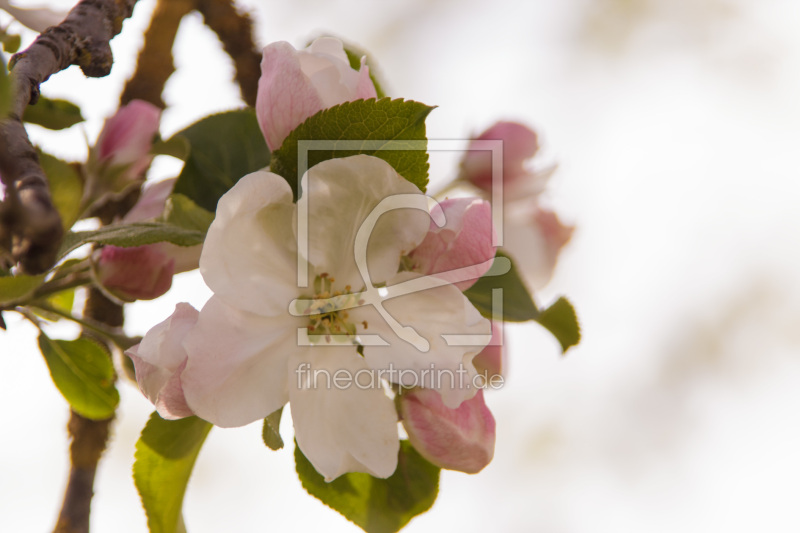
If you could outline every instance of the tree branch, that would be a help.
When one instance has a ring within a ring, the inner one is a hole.
[[[70,449],[71,469],[62,507],[53,533],[89,533],[89,520],[95,475],[98,463],[106,445],[112,418],[104,420],[89,420],[72,411],[68,427],[72,442]],[[123,308],[107,299],[98,289],[92,287],[89,291],[83,315],[91,320],[113,328],[121,329],[124,321]],[[92,336],[102,342],[106,340],[96,336]],[[84,330],[84,335],[92,332]]]
[[[260,69],[261,53],[253,41],[253,24],[249,15],[237,12],[232,0],[197,0],[197,8],[203,16],[205,24],[215,32],[221,41],[224,49],[233,60],[236,71],[236,80],[239,85],[242,97],[249,106],[255,107],[258,83],[261,73]]]
[[[166,82],[175,69],[173,61],[172,50],[174,42],[180,23],[184,16],[193,10],[195,6],[195,0],[159,0],[154,11],[150,24],[144,36],[144,45],[138,56],[136,71],[126,84],[120,99],[120,104],[124,105],[135,99],[140,99],[162,108],[166,107],[161,95]]]
[[[0,174],[6,189],[6,197],[0,210],[0,245],[11,246],[12,257],[26,272],[39,273],[46,271],[55,263],[63,232],[60,218],[51,199],[47,179],[38,161],[38,157],[21,122],[21,118],[27,105],[36,103],[39,95],[39,86],[51,76],[73,64],[78,64],[88,77],[101,77],[110,73],[112,57],[109,41],[121,31],[123,20],[129,17],[137,0],[81,0],[58,26],[51,27],[41,34],[28,49],[13,56],[10,64],[15,96],[9,116],[0,122]]]

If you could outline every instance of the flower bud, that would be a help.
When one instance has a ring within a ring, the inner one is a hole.
[[[356,71],[351,67],[341,41],[327,36],[316,40],[305,50],[298,51],[287,42],[273,43],[264,48],[256,106],[257,117],[269,149],[273,151],[278,149],[290,132],[311,116],[324,109],[349,101],[378,97],[369,75],[369,70],[363,58],[360,70]]]
[[[411,443],[420,454],[432,463],[443,468],[470,473],[476,473],[483,469],[493,458],[495,442],[495,421],[484,401],[482,388],[473,398],[464,401],[457,409],[449,409],[443,403],[440,394],[432,389],[416,388],[402,394],[399,401],[399,407],[403,425]]]
[[[119,108],[115,115],[106,121],[96,143],[96,156],[99,163],[104,163],[111,167],[124,165],[128,167],[125,172],[125,177],[129,180],[139,179],[152,160],[150,153],[153,139],[158,131],[161,109],[147,102],[140,100],[134,100],[126,105]]]
[[[550,281],[556,266],[561,250],[570,240],[574,230],[573,226],[564,225],[554,212],[539,207],[532,198],[531,201],[515,205],[513,209],[507,209],[507,222],[504,228],[505,247],[513,257],[515,266],[533,291],[540,290]]]
[[[175,185],[177,178],[171,178],[147,185],[143,189],[140,198],[133,208],[123,217],[122,222],[127,223],[139,222],[156,219],[163,214],[167,200]],[[180,273],[198,268],[199,259],[202,251],[202,244],[186,247],[177,245],[167,242],[161,242],[148,246],[174,260],[174,273]]]
[[[488,271],[491,265],[489,261],[495,257],[495,248],[493,244],[494,232],[491,216],[491,207],[487,201],[476,198],[455,198],[442,201],[432,209],[430,228],[422,243],[409,254],[414,263],[414,269],[424,274],[433,274],[452,283],[463,291],[473,285],[475,281]],[[434,221],[444,213],[445,223],[441,228]],[[466,269],[465,273],[453,272],[462,268]]]
[[[181,380],[181,376],[188,359],[186,352],[182,345],[183,339],[192,327],[196,324],[199,314],[192,306],[186,303],[179,303],[170,317],[154,327],[146,334],[141,343],[131,348],[125,352],[134,363],[137,382],[141,391],[155,406],[159,414],[166,419],[176,419],[194,415],[187,404],[184,395]]]
[[[475,356],[472,362],[478,374],[483,376],[487,384],[496,376],[503,376],[503,361],[502,322],[493,322],[491,326],[492,328],[492,337],[490,341],[479,354]]]
[[[144,300],[149,300],[157,298],[167,292],[171,286],[173,276],[175,269],[175,260],[162,251],[157,245],[144,245],[136,247],[127,247],[105,246],[100,252],[96,265],[96,273],[99,283],[112,294],[125,301]]]
[[[498,122],[480,135],[474,141],[497,140],[503,141],[502,173],[503,184],[507,185],[532,176],[531,172],[524,167],[526,161],[534,156],[539,149],[537,134],[527,126],[514,122]],[[486,191],[492,191],[492,155],[491,151],[475,148],[475,143],[471,142],[461,162],[461,178]]]

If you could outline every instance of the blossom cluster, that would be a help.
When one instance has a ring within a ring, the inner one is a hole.
[[[428,370],[499,376],[502,372],[499,326],[484,318],[463,293],[490,268],[496,251],[485,164],[466,153],[460,179],[473,183],[477,195],[433,200],[378,156],[360,155],[329,159],[312,166],[300,179],[300,198],[295,200],[287,179],[265,169],[244,176],[220,198],[199,259],[199,269],[213,296],[199,311],[183,302],[126,354],[133,360],[139,387],[166,420],[195,415],[221,427],[241,426],[264,418],[289,404],[298,447],[328,482],[347,472],[364,472],[385,479],[397,468],[401,421],[412,445],[429,461],[441,467],[473,473],[485,467],[493,457],[496,424],[475,381],[434,380]],[[269,150],[278,150],[291,132],[314,114],[342,103],[378,97],[365,60],[353,69],[339,40],[322,37],[300,52],[284,41],[265,47],[255,113]],[[150,245],[124,251],[106,246],[97,262],[98,277],[107,289],[124,299],[157,297],[167,289],[173,273],[181,270],[168,248]],[[536,153],[536,137],[528,130],[503,124],[483,135],[507,140],[505,183],[510,187],[538,180],[527,178],[522,162]],[[531,216],[553,258],[569,237],[569,230],[539,208]],[[171,187],[168,182],[147,188],[139,203],[127,220],[143,220],[160,211]],[[309,378],[316,372],[369,376],[379,387],[323,387]],[[136,264],[137,276],[122,265]]]

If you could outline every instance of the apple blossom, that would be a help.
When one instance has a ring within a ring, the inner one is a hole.
[[[476,473],[482,470],[493,458],[495,444],[495,420],[485,403],[482,389],[472,398],[465,401],[455,409],[449,408],[444,404],[439,393],[431,389],[418,388],[402,393],[399,398],[399,409],[404,427],[414,448],[429,461],[443,468],[470,473]]]
[[[536,171],[527,166],[527,161],[536,155],[539,147],[537,135],[533,130],[518,122],[496,122],[474,140],[503,140],[503,160],[501,180],[503,185],[504,213],[503,241],[505,250],[514,258],[518,270],[531,288],[537,291],[545,286],[551,278],[561,250],[569,241],[574,228],[563,224],[554,212],[541,207],[539,197],[544,190],[553,169]],[[470,182],[487,198],[492,192],[492,178],[491,153],[486,150],[474,150],[472,143],[462,158],[459,179]]]
[[[150,330],[141,343],[125,351],[133,362],[140,390],[155,406],[162,418],[175,419],[194,415],[186,403],[181,384],[181,374],[186,365],[187,356],[182,344],[185,334],[197,323],[198,313],[190,304],[179,303],[170,317]]]
[[[161,109],[147,102],[140,100],[134,100],[119,109],[116,114],[106,121],[96,143],[95,150],[98,163],[109,167],[127,166],[124,175],[127,180],[139,179],[152,160],[152,155],[149,154],[153,140],[158,131]]]
[[[358,72],[351,67],[341,41],[327,36],[315,40],[307,49],[298,51],[288,43],[283,41],[270,44],[264,48],[256,105],[257,117],[269,149],[273,151],[279,148],[288,134],[308,118],[322,110],[345,102],[361,99],[376,98],[377,94],[364,59]]]
[[[455,286],[465,291],[491,268],[491,260],[495,257],[494,234],[491,217],[491,207],[487,201],[476,198],[453,198],[441,201],[432,209],[432,217],[437,211],[445,214],[446,224],[440,228],[432,219],[429,231],[422,243],[409,254],[414,264],[414,269],[424,274],[432,274],[450,281],[455,281],[451,271],[464,266],[471,266],[472,276],[467,280],[454,282]]]
[[[297,208],[286,180],[264,170],[244,177],[219,200],[216,218],[209,229],[200,262],[201,275],[214,293],[181,344],[189,358],[180,377],[187,404],[193,413],[221,427],[241,426],[265,417],[289,402],[298,446],[327,481],[353,470],[387,478],[396,469],[398,448],[397,414],[382,385],[382,378],[406,385],[409,377],[440,392],[447,406],[454,408],[477,393],[475,389],[446,379],[435,382],[428,374],[432,368],[475,376],[471,361],[488,339],[470,346],[449,345],[441,334],[488,336],[491,327],[456,287],[447,283],[421,292],[411,292],[382,302],[387,312],[406,328],[412,328],[430,343],[426,352],[403,340],[374,307],[364,304],[364,284],[395,287],[417,278],[418,274],[399,271],[404,256],[424,239],[429,227],[429,213],[418,209],[396,209],[379,216],[365,248],[369,279],[363,278],[356,259],[358,229],[383,200],[400,194],[425,200],[417,188],[397,174],[391,166],[377,158],[363,155],[325,161],[311,168],[302,179],[302,189],[309,199],[307,251],[297,245]],[[298,257],[305,262],[314,281],[312,288],[298,287],[297,273]],[[346,388],[330,383],[332,376],[349,376],[355,381]],[[378,334],[383,346],[364,342],[365,336]]]

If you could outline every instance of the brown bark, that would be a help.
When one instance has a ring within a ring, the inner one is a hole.
[[[205,24],[216,33],[223,45],[224,49],[233,60],[236,71],[236,78],[243,100],[251,107],[255,107],[260,70],[261,54],[253,40],[253,23],[248,15],[237,11],[232,0],[197,0],[197,8],[203,16]]]
[[[48,270],[56,260],[63,232],[60,218],[51,199],[47,179],[39,163],[36,153],[20,120],[27,105],[36,103],[39,95],[39,86],[51,76],[73,64],[78,64],[88,77],[101,77],[110,73],[112,57],[109,41],[121,31],[123,20],[129,17],[137,0],[82,0],[70,12],[62,23],[46,30],[25,50],[13,56],[10,64],[15,96],[9,116],[0,122],[0,174],[6,189],[6,196],[0,210],[0,245],[11,248],[11,256],[26,272],[39,273]]]
[[[176,35],[183,17],[194,9],[196,0],[159,0],[154,11],[150,24],[144,36],[144,45],[138,56],[136,71],[126,84],[120,99],[120,104],[124,105],[135,99],[143,100],[162,108],[166,107],[161,95],[166,82],[175,69],[173,61],[172,50]]]

